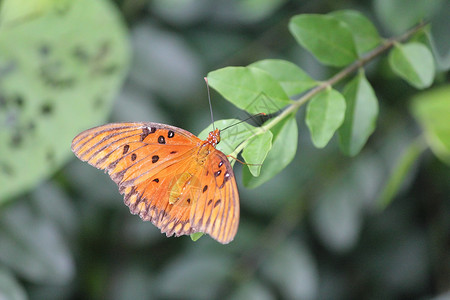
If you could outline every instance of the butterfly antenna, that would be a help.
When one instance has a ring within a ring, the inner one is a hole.
[[[204,77],[204,79],[206,83],[208,96],[208,100],[210,109],[211,119],[212,122],[213,130],[215,130],[213,114],[211,101],[210,94],[209,86],[207,77]]]
[[[252,115],[245,119],[230,125],[220,130],[223,131],[231,127],[247,121],[247,120],[255,118],[255,117],[266,116],[266,113],[257,113],[259,114]]]

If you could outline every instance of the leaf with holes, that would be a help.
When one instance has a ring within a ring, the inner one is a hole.
[[[123,81],[129,58],[125,28],[114,7],[107,1],[80,0],[71,3],[62,9],[47,9],[45,13],[33,15],[33,18],[22,18],[20,22],[10,22],[8,26],[0,26],[0,154],[0,203],[24,192],[52,173],[71,157],[70,144],[73,137],[82,130],[104,121],[110,110],[113,98]],[[2,5],[8,5],[16,0],[5,0]]]

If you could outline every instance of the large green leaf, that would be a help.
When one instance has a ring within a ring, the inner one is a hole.
[[[329,14],[331,16],[346,24],[351,32],[353,36],[355,44],[357,50],[359,55],[363,54],[368,51],[374,48],[381,43],[381,39],[375,26],[363,15],[357,11],[351,10],[339,10],[341,11],[336,11]]]
[[[208,81],[211,87],[218,91],[221,95],[236,106],[252,114],[261,113],[272,113],[278,111],[291,102],[288,96],[278,82],[268,73],[258,68],[244,67],[227,67],[208,73]]]
[[[29,19],[21,19],[21,22],[10,22],[0,28],[0,187],[0,203],[6,199],[25,191],[52,173],[71,157],[70,144],[73,137],[82,130],[104,121],[110,110],[113,98],[123,81],[129,58],[125,28],[116,11],[108,1],[79,0],[73,2],[63,10],[50,10],[44,14],[39,14]],[[5,4],[16,0],[5,0]]]
[[[412,112],[423,128],[427,141],[434,154],[444,162],[450,165],[450,85],[446,85],[446,86],[417,95],[412,102]]]
[[[69,249],[59,227],[52,221],[33,210],[31,205],[27,205],[23,202],[16,202],[13,206],[3,211],[0,220],[0,261],[28,280],[35,283],[62,284],[68,283],[73,277],[75,273],[74,263]]]
[[[271,76],[277,80],[283,88],[287,95],[292,96],[299,94],[319,84],[313,79],[305,72],[301,68],[294,64],[288,61],[277,59],[266,59],[250,64],[249,67],[259,68],[268,72]]]
[[[306,123],[310,131],[312,140],[315,146],[319,148],[324,148],[334,134],[335,131],[340,127],[344,120],[346,105],[344,97],[338,92],[332,89],[328,89],[320,93],[313,97],[308,105],[306,113]]]
[[[435,72],[433,57],[429,49],[421,43],[411,43],[403,45],[397,43],[389,55],[389,62],[391,67],[396,74],[418,89],[422,89],[428,87],[432,84],[434,78]]]
[[[376,119],[378,115],[378,102],[375,94],[370,84],[362,72],[360,72],[352,81],[347,84],[343,91],[343,95],[346,102],[346,110],[344,122],[338,131],[341,150],[346,154],[352,156],[358,154],[376,127]]]
[[[282,121],[271,129],[273,135],[272,142],[272,147],[265,160],[261,168],[260,177],[253,177],[248,168],[243,168],[243,181],[244,185],[250,188],[254,188],[269,180],[284,169],[292,160],[295,156],[297,148],[298,138],[298,127],[294,116],[290,116]]]
[[[299,43],[315,56],[319,61],[325,64],[338,67],[347,65],[355,61],[358,57],[352,34],[346,25],[338,20],[331,16],[309,14],[294,16],[289,23],[289,29]]]

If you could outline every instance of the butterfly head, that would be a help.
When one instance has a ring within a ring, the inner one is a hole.
[[[219,129],[215,129],[215,130],[210,132],[208,137],[207,139],[207,143],[208,143],[215,147],[220,141],[220,131]]]

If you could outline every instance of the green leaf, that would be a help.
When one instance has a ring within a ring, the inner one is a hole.
[[[306,116],[306,123],[310,131],[312,140],[314,144],[317,148],[322,148],[326,146],[336,130],[340,127],[344,120],[346,105],[344,97],[338,92],[332,89],[329,89],[318,94],[311,99],[307,107]]]
[[[359,55],[363,54],[374,48],[381,43],[381,39],[375,26],[363,15],[357,11],[351,10],[339,10],[341,11],[336,11],[329,14],[331,16],[346,24],[351,32],[353,36],[356,48]]]
[[[323,244],[328,248],[337,253],[343,253],[348,252],[356,246],[361,231],[363,227],[363,202],[364,196],[363,187],[358,186],[354,183],[351,172],[344,170],[340,170],[340,173],[333,180],[329,181],[325,178],[321,183],[321,187],[315,196],[315,201],[311,208],[311,221],[312,227]]]
[[[6,268],[0,267],[0,299],[17,300],[24,300],[28,298],[24,289],[12,274]]]
[[[209,85],[219,92],[225,98],[239,108],[244,110],[252,114],[261,113],[273,113],[278,111],[291,102],[291,101],[278,82],[266,72],[260,69],[245,67],[227,67],[208,73],[208,79]]]
[[[396,74],[418,89],[422,89],[430,86],[433,82],[435,71],[434,63],[432,55],[428,48],[422,44],[418,43],[411,43],[403,45],[397,43],[389,55],[389,62],[392,69]]]
[[[298,129],[295,117],[291,115],[276,125],[271,130],[273,135],[272,142],[272,147],[263,163],[259,177],[253,177],[248,168],[243,168],[243,182],[246,187],[254,188],[269,180],[284,169],[292,160],[295,156],[297,148],[298,138]]]
[[[412,111],[414,116],[418,121],[422,127],[428,144],[435,155],[445,163],[450,165],[450,101],[450,85],[446,85],[446,86],[431,90],[416,96],[412,102]]]
[[[231,292],[231,296],[227,299],[232,300],[252,299],[265,300],[276,299],[274,292],[270,288],[267,284],[259,279],[253,277],[249,280],[244,281]]]
[[[318,60],[324,64],[338,67],[347,65],[355,61],[358,57],[352,34],[346,25],[331,16],[317,15],[312,14],[308,15],[297,15],[292,18],[289,24],[290,31],[294,36],[299,44],[301,45],[314,55]]]
[[[387,181],[379,198],[377,202],[379,208],[383,209],[388,206],[399,191],[406,176],[409,172],[419,156],[426,148],[424,141],[419,139],[410,144],[410,145],[404,152],[400,158],[392,173]]]
[[[195,251],[188,251],[175,257],[167,263],[163,264],[154,279],[155,286],[158,288],[157,293],[157,299],[214,299],[220,292],[224,282],[231,276],[233,270],[233,261],[231,257],[219,252],[211,251],[202,251],[202,249],[192,249]],[[200,281],[202,284],[201,288],[197,287]],[[196,273],[196,277],[191,275]]]
[[[74,262],[68,247],[58,227],[46,218],[32,210],[30,206],[23,202],[16,202],[13,206],[9,206],[8,210],[4,210],[0,220],[0,261],[28,280],[35,283],[58,284],[66,284],[72,280],[75,273]]]
[[[448,11],[448,2],[444,0],[421,1],[399,0],[375,0],[373,3],[374,11],[376,14],[377,18],[388,31],[396,34],[400,34],[409,29],[419,22],[425,19],[431,19],[439,9]]]
[[[288,61],[277,59],[266,59],[250,64],[249,67],[261,69],[269,73],[273,78],[277,80],[283,88],[287,95],[291,96],[299,94],[319,84],[300,68],[296,65]]]
[[[204,234],[205,233],[200,232],[196,232],[191,234],[190,235],[191,240],[195,242],[201,238]]]
[[[272,146],[272,136],[273,138],[272,132],[268,131],[263,134],[258,135],[252,139],[249,144],[245,147],[242,153],[242,157],[246,160],[244,161],[249,164],[248,167],[249,171],[251,172],[253,176],[257,177],[260,175],[260,171],[263,163],[266,157]]]
[[[346,109],[344,122],[338,131],[339,138],[339,142],[342,152],[350,156],[358,154],[376,127],[376,121],[378,114],[378,102],[375,94],[370,84],[362,72],[360,72],[352,81],[347,84],[343,91],[343,95],[346,102]]]
[[[305,243],[300,242],[296,237],[287,239],[283,239],[283,243],[277,245],[274,251],[272,251],[268,257],[262,261],[261,268],[261,274],[275,286],[279,287],[281,299],[317,299],[319,292],[319,272],[316,260]]]
[[[63,13],[53,10],[37,16],[31,21],[24,21],[11,26],[0,26],[0,65],[4,66],[0,82],[0,203],[26,191],[50,175],[72,157],[70,146],[73,137],[81,131],[103,122],[109,113],[114,98],[123,81],[129,60],[129,52],[125,28],[114,7],[109,1],[99,1],[81,0],[72,2]]]
[[[234,125],[224,131],[220,132],[221,139],[220,143],[215,147],[222,152],[227,155],[231,153],[244,141],[255,133],[256,128],[250,124],[234,119],[226,119],[213,122],[215,127],[211,124],[201,132],[198,136],[200,139],[205,140],[208,136],[208,134],[216,128],[223,129],[231,125]]]
[[[70,0],[36,0],[32,1],[24,0],[6,0],[1,2],[0,11],[0,24],[3,26],[15,26],[23,22],[27,22],[36,18],[40,17],[44,14],[51,12],[54,10],[63,10],[68,9],[68,5],[70,4]]]

